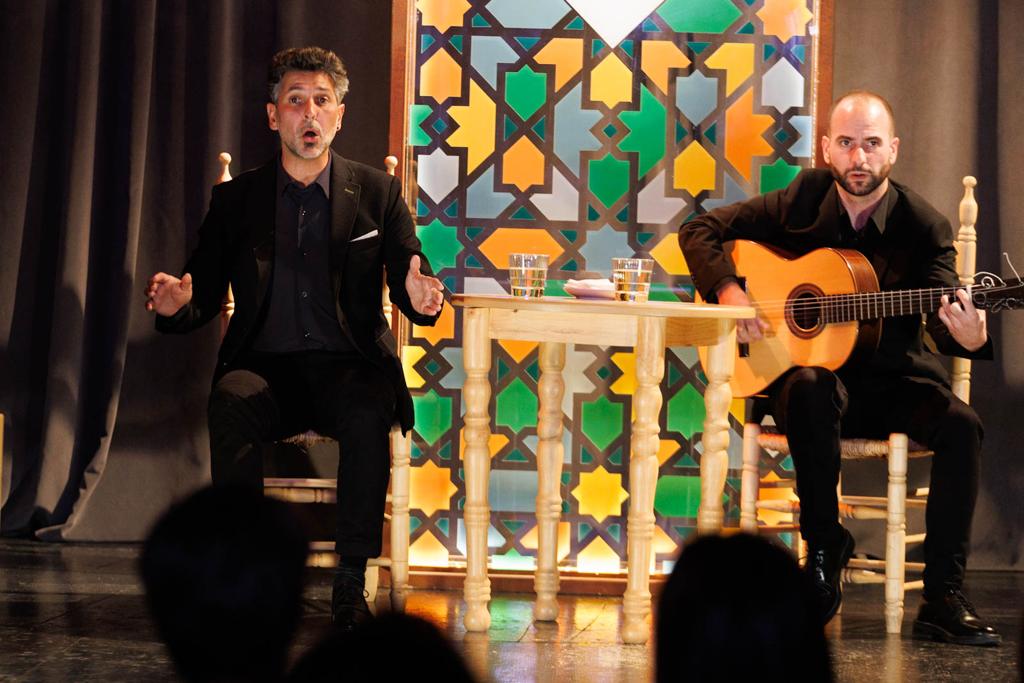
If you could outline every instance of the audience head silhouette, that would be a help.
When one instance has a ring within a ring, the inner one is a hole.
[[[832,674],[827,645],[810,583],[788,551],[756,536],[741,534],[728,537],[714,536],[701,537],[684,548],[659,600],[656,624],[656,681],[685,681],[749,680],[766,681],[801,680],[832,681]]]
[[[144,546],[141,559],[141,571],[151,612],[178,671],[188,681],[263,681],[283,678],[288,649],[301,613],[301,600],[308,543],[301,528],[284,503],[263,496],[260,491],[242,487],[226,486],[202,489],[168,511],[155,526]]]

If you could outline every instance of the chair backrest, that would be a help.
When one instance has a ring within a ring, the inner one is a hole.
[[[973,192],[977,182],[973,176],[965,176],[962,181],[964,186],[964,194],[959,206],[959,228],[955,242],[957,253],[957,271],[961,284],[968,285],[973,283],[976,270],[976,250],[977,234],[975,226],[978,213],[978,206]],[[966,403],[970,401],[971,367],[971,360],[954,357],[952,363],[952,392]]]

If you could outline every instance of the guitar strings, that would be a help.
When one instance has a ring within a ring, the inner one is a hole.
[[[835,294],[820,296],[804,296],[794,299],[756,300],[752,304],[763,311],[776,313],[787,310],[804,311],[824,308],[830,310],[873,306],[876,307],[893,308],[907,304],[920,307],[926,302],[936,310],[940,305],[940,298],[944,295],[953,295],[957,290],[967,289],[963,286],[956,287],[928,288],[902,290],[887,290],[872,292],[862,292]],[[998,293],[1003,290],[1009,290],[1015,288],[1010,286],[984,288],[985,293]]]

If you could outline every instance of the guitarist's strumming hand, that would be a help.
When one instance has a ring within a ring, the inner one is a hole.
[[[969,351],[975,351],[983,346],[987,342],[986,312],[975,307],[966,289],[956,289],[956,301],[950,302],[948,295],[943,295],[941,299],[941,307],[938,312],[938,316],[948,329],[955,341]]]
[[[752,319],[740,319],[736,321],[737,342],[743,344],[762,339],[769,326],[767,322],[759,317]],[[735,282],[729,282],[718,289],[716,293],[719,305],[751,306],[751,302],[742,288]]]

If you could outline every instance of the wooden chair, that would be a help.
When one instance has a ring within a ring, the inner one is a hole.
[[[909,458],[931,456],[932,452],[910,441],[905,433],[892,433],[888,440],[841,439],[841,458],[846,459],[888,459],[888,485],[886,497],[858,496],[839,493],[840,518],[886,520],[885,560],[852,558],[843,574],[843,580],[852,583],[885,583],[885,630],[891,634],[900,634],[903,617],[905,590],[922,589],[923,581],[906,581],[906,571],[923,571],[923,562],[906,562],[906,544],[923,542],[924,534],[906,535],[906,508],[925,508],[928,488],[919,489],[908,498],[906,479]],[[798,531],[795,524],[758,526],[757,509],[799,514],[798,500],[758,500],[760,448],[789,455],[789,447],[785,435],[762,432],[760,423],[748,422],[744,427],[743,436],[740,525],[743,530],[754,533],[761,532]],[[978,208],[974,197],[975,177],[963,177],[965,192],[959,206],[960,227],[956,239],[958,277],[962,284],[971,284],[974,278],[976,255],[976,221]],[[954,357],[952,364],[952,390],[962,401],[969,402],[971,360]]]
[[[372,605],[375,599],[379,578],[379,568],[390,570],[390,597],[392,610],[403,611],[408,580],[408,562],[410,531],[409,502],[410,480],[411,436],[404,436],[400,427],[397,423],[391,430],[391,483],[387,501],[390,505],[390,514],[385,515],[389,528],[390,555],[372,558],[368,562],[365,587]],[[336,503],[337,480],[332,478],[265,477],[264,482],[264,493],[292,503]],[[310,544],[310,566],[329,567],[338,565],[333,541],[315,541]],[[316,444],[334,441],[313,431],[308,431],[282,441],[308,449]],[[221,310],[221,335],[225,334],[234,306],[230,285]],[[229,169],[232,157],[227,153],[221,153],[218,158],[222,168],[217,183],[231,180]],[[394,331],[393,308],[385,283],[382,305],[386,319]],[[399,352],[404,338],[404,319],[399,315],[397,336]],[[384,161],[387,172],[393,176],[398,160],[388,155]]]

